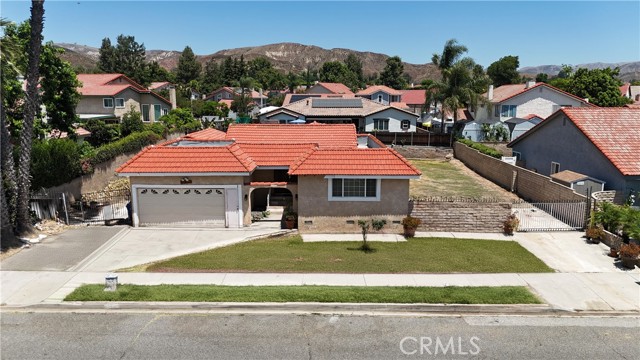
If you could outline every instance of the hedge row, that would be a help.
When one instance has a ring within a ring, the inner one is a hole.
[[[470,147],[486,155],[499,159],[501,159],[503,155],[501,152],[495,149],[485,145],[466,139],[458,139],[457,141]]]
[[[92,166],[113,159],[118,156],[129,152],[138,151],[146,146],[154,144],[163,138],[152,131],[144,131],[142,132],[133,133],[119,140],[112,143],[106,144],[96,149],[95,155],[94,155],[87,159]]]

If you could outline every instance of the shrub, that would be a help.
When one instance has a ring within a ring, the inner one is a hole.
[[[142,121],[141,114],[140,112],[136,111],[134,107],[132,106],[129,112],[125,113],[122,118],[122,121],[120,125],[120,132],[122,136],[126,136],[130,134],[135,132],[139,132],[144,130],[144,125]]]
[[[118,141],[104,145],[96,149],[95,155],[87,159],[91,165],[95,166],[97,164],[113,159],[118,156],[130,152],[137,151],[147,146],[155,143],[162,138],[150,130],[142,132],[134,133]]]
[[[501,152],[488,146],[478,143],[472,141],[467,139],[458,139],[457,141],[470,147],[486,155],[499,159],[503,156]]]
[[[621,225],[623,233],[627,237],[635,239],[640,241],[640,210],[636,210],[628,206],[624,206],[623,208],[621,219]]]
[[[409,215],[407,217],[403,218],[401,224],[402,222],[403,227],[412,228],[416,228],[422,223],[421,219],[413,217]]]
[[[616,205],[608,202],[601,202],[597,210],[594,215],[595,222],[602,225],[604,229],[608,231],[613,233],[617,232],[620,228],[622,223],[623,213],[622,207]]]
[[[200,130],[202,126],[200,121],[196,120],[189,109],[178,108],[170,111],[169,114],[162,116],[159,120],[165,124],[169,130],[179,130],[177,131],[188,133],[196,130]]]
[[[168,130],[165,124],[161,122],[155,122],[151,124],[144,124],[143,131],[151,131],[160,136],[164,138],[166,138],[168,131]]]
[[[91,132],[91,136],[87,140],[90,144],[96,147],[109,143],[116,140],[120,138],[120,126],[117,124],[107,124],[101,120],[91,119],[84,124],[84,128]]]
[[[31,188],[34,189],[46,188],[66,183],[76,177],[81,175],[81,153],[80,146],[75,142],[69,139],[64,138],[62,139],[52,139],[34,142],[32,148],[31,176],[32,176]]]
[[[620,247],[619,254],[621,258],[626,258],[635,259],[639,257],[640,255],[640,246],[632,243],[628,244],[624,244]]]
[[[600,240],[604,238],[604,232],[602,228],[595,226],[591,227],[589,227],[585,232],[586,237],[587,237],[594,240]]]
[[[515,214],[510,214],[507,218],[503,223],[503,230],[505,234],[509,235],[513,235],[514,232],[517,231],[519,224],[519,220]]]

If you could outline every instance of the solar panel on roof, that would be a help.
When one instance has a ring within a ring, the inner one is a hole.
[[[315,98],[317,99],[312,99],[312,107],[315,108],[361,108],[363,107],[361,99],[319,99]]]

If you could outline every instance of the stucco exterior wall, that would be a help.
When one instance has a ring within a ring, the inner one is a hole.
[[[243,176],[189,176],[193,183],[185,185],[243,185]],[[180,180],[184,176],[130,176],[131,185],[138,184],[168,185],[181,185]]]
[[[76,114],[96,114],[113,115],[120,118],[126,113],[130,111],[132,107],[137,111],[141,113],[141,104],[148,104],[151,106],[150,117],[150,121],[156,121],[153,110],[153,105],[161,105],[162,108],[171,109],[171,105],[166,103],[155,96],[150,94],[141,94],[129,89],[127,89],[114,96],[82,96],[76,108]],[[103,98],[110,98],[114,99],[114,107],[106,108],[103,105]],[[121,108],[115,107],[115,98],[124,98],[125,106]]]
[[[373,132],[374,128],[374,119],[389,119],[389,132],[416,132],[416,127],[417,115],[414,116],[404,112],[392,108],[370,115],[365,118],[365,132]],[[403,130],[401,127],[401,120],[410,120],[410,128],[407,130]]]
[[[328,201],[328,180],[321,176],[298,176],[298,227],[301,232],[320,233],[338,233],[345,232],[352,233],[361,231],[356,221],[364,219],[387,219],[387,224],[381,232],[394,233],[402,232],[401,220],[408,214],[409,184],[409,179],[381,179],[380,201]]]
[[[284,121],[290,121],[295,120],[299,118],[304,119],[304,116],[301,115],[300,117],[293,116],[286,113],[279,113],[267,118],[266,116],[262,115],[259,117],[262,123],[263,122],[268,121],[272,123],[272,122],[277,121],[275,122]]]
[[[535,131],[515,144],[512,151],[520,153],[526,168],[544,175],[550,175],[552,162],[560,163],[560,171],[569,170],[583,174],[605,181],[605,189],[624,191],[626,184],[626,179],[613,165],[582,133],[575,125],[562,114],[558,114],[552,118],[548,119]]]

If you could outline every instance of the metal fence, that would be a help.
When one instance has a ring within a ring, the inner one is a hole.
[[[380,132],[372,133],[376,138],[385,144],[394,144],[398,146],[404,145],[409,146],[438,146],[451,147],[452,145],[453,138],[451,134],[443,134],[427,132],[414,133]]]
[[[521,202],[512,204],[512,211],[520,221],[518,231],[525,232],[548,231],[566,231],[584,229],[588,215],[589,205],[587,201],[562,201],[560,202],[539,202],[535,203]]]
[[[122,220],[126,220],[130,217],[128,208],[131,196],[129,189],[120,190],[106,191],[83,194],[80,199],[72,202],[64,193],[50,193],[43,191],[32,194],[30,201],[30,207],[33,213],[40,219],[46,219],[59,220],[69,224],[85,224]]]

